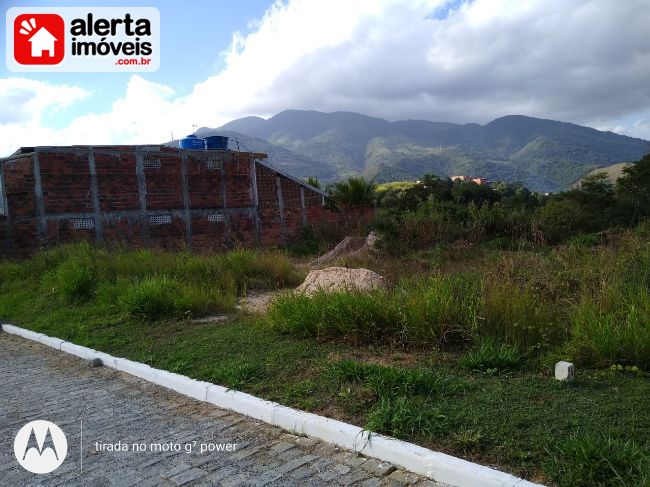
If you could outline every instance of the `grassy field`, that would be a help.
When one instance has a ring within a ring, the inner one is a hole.
[[[643,230],[625,233],[603,246],[587,239],[562,247],[513,252],[497,250],[488,245],[470,249],[445,246],[392,260],[372,256],[346,264],[372,267],[389,277],[394,287],[389,294],[277,297],[267,315],[254,316],[235,310],[236,298],[250,290],[271,290],[297,285],[304,275],[282,253],[241,250],[214,256],[144,251],[109,251],[82,245],[55,249],[27,261],[0,263],[0,317],[15,324],[151,365],[241,390],[294,407],[324,414],[545,483],[566,486],[618,485],[650,486],[650,435],[648,333],[649,237]],[[578,362],[577,380],[571,384],[554,381],[551,368],[559,358]],[[198,323],[193,317],[216,313],[230,313],[228,322]]]

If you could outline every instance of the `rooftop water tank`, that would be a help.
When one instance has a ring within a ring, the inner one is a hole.
[[[195,135],[188,135],[188,136],[180,140],[180,149],[201,150],[205,150],[205,144],[204,139],[199,138]]]
[[[224,136],[209,136],[205,138],[205,145],[207,150],[228,150],[228,144],[229,138]]]

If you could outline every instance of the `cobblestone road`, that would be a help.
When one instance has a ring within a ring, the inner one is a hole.
[[[78,485],[99,487],[114,486],[211,486],[268,485],[305,486],[338,485],[391,486],[414,485],[421,487],[438,485],[414,475],[314,440],[290,435],[279,429],[183,396],[105,367],[91,368],[87,362],[36,343],[0,332],[0,487]],[[29,473],[20,466],[13,455],[13,440],[18,430],[26,423],[36,419],[49,420],[62,428],[68,439],[68,454],[63,464],[51,474],[37,475]],[[170,442],[198,449],[201,444],[228,443],[237,444],[235,452],[151,452],[150,444]],[[97,451],[97,442],[114,444],[119,441],[128,445],[145,443],[148,452],[120,452]],[[83,420],[83,447],[81,452],[80,441]]]

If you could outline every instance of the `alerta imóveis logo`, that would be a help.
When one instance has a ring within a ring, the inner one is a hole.
[[[6,63],[9,70],[19,72],[137,72],[158,70],[160,62],[160,20],[159,11],[152,7],[14,7],[7,10],[6,19]]]

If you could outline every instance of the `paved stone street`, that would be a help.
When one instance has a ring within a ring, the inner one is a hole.
[[[337,485],[386,486],[414,485],[421,487],[438,485],[383,463],[340,450],[328,444],[288,434],[279,429],[183,396],[105,367],[91,368],[87,362],[39,344],[0,332],[0,486],[38,486],[78,485],[102,487],[110,486],[249,485],[325,486]],[[36,419],[48,420],[58,425],[67,436],[68,454],[62,465],[51,474],[37,475],[29,473],[18,464],[13,453],[13,440],[19,429],[26,423]],[[115,444],[119,441],[130,447],[134,443],[147,445],[147,451],[97,451],[96,442]],[[151,452],[150,444],[167,444],[171,442],[196,449],[190,453],[183,451]],[[235,452],[199,452],[200,444],[235,443]],[[81,424],[83,420],[83,452],[80,451]]]

